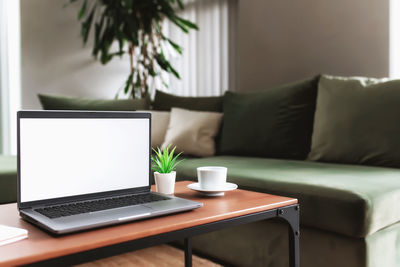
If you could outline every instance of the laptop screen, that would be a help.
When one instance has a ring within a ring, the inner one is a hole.
[[[19,141],[20,169],[20,202],[26,202],[87,194],[149,186],[149,145],[150,118],[20,118],[20,137]]]

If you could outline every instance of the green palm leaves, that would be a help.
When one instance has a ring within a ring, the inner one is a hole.
[[[182,54],[182,47],[167,37],[162,29],[164,20],[168,20],[187,34],[191,29],[198,30],[197,25],[181,17],[178,12],[184,8],[182,0],[83,0],[82,5],[78,12],[77,18],[81,23],[81,37],[86,44],[92,31],[93,45],[92,53],[95,58],[100,60],[101,64],[106,64],[116,56],[121,57],[125,54],[129,54],[129,73],[124,85],[120,88],[125,94],[134,98],[146,98],[153,83],[154,78],[158,77],[166,87],[167,85],[162,79],[161,72],[167,72],[180,79],[179,74],[169,61],[167,47],[175,50],[178,54]],[[70,3],[78,0],[69,0]]]

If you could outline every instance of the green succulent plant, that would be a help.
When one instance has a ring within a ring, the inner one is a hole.
[[[153,170],[160,173],[170,173],[175,170],[176,166],[183,161],[183,159],[178,161],[178,159],[181,154],[182,153],[178,153],[178,154],[174,156],[174,154],[176,147],[173,147],[171,151],[170,149],[170,145],[162,149],[158,148],[152,150],[155,152],[155,156],[151,157],[153,163],[152,170]]]

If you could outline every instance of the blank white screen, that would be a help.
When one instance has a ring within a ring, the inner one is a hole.
[[[25,202],[100,192],[145,186],[149,186],[149,119],[99,119],[95,118],[89,119],[74,119],[20,118],[20,168],[21,190],[21,202]]]

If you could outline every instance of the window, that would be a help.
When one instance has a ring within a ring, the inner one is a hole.
[[[0,0],[0,102],[0,153],[5,154],[16,154],[16,113],[20,108],[20,23],[20,15],[19,0],[15,0],[11,1],[7,0]]]
[[[180,74],[181,78],[180,80],[171,75],[167,76],[169,87],[168,91],[176,94],[186,96],[202,96],[221,95],[225,90],[235,90],[235,34],[236,12],[237,2],[232,0],[200,0],[195,1],[189,1],[182,12],[181,16],[194,22],[199,26],[199,31],[192,31],[188,34],[183,33],[177,27],[167,24],[166,31],[170,38],[175,41],[183,47],[183,55],[176,55],[172,54],[170,58],[173,65]]]

